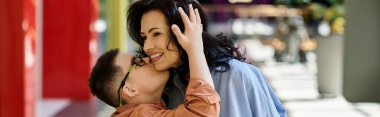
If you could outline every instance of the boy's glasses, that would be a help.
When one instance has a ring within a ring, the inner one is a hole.
[[[121,83],[118,89],[118,94],[119,106],[122,106],[123,104],[120,96],[120,92],[121,88],[125,85],[125,82],[129,75],[129,74],[132,70],[132,69],[135,65],[138,66],[143,66],[145,63],[145,61],[144,61],[142,56],[138,55],[137,55],[133,57],[132,57],[131,61],[131,65],[129,66],[127,74],[125,76],[121,82]]]

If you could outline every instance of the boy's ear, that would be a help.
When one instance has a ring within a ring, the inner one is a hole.
[[[122,91],[128,96],[131,97],[133,97],[139,94],[138,90],[130,85],[129,83],[126,83],[124,86]]]

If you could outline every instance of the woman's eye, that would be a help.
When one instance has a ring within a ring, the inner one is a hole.
[[[140,37],[144,40],[146,40],[147,37],[146,36],[142,36]]]
[[[156,37],[160,35],[162,33],[154,33],[153,36]]]

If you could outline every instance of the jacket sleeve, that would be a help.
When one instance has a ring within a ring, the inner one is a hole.
[[[219,116],[220,106],[220,98],[217,92],[206,82],[200,79],[192,78],[190,81],[186,92],[185,103],[184,103],[180,105],[175,109],[171,110],[166,109],[162,109],[156,112],[152,113],[153,115],[151,116],[156,116],[177,117],[192,117],[196,116],[207,117],[217,117]]]

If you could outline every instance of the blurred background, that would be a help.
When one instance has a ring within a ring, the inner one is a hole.
[[[285,107],[289,117],[380,117],[380,13],[380,0],[199,0],[208,15],[209,23],[209,32],[213,34],[223,33],[232,39],[237,46],[241,47],[247,58],[247,62],[259,67],[265,75]],[[0,0],[0,117],[102,117],[109,116],[114,110],[91,95],[88,88],[87,81],[91,69],[98,56],[105,51],[117,47],[124,51],[133,52],[138,46],[131,40],[126,31],[125,19],[128,6],[135,0]]]

